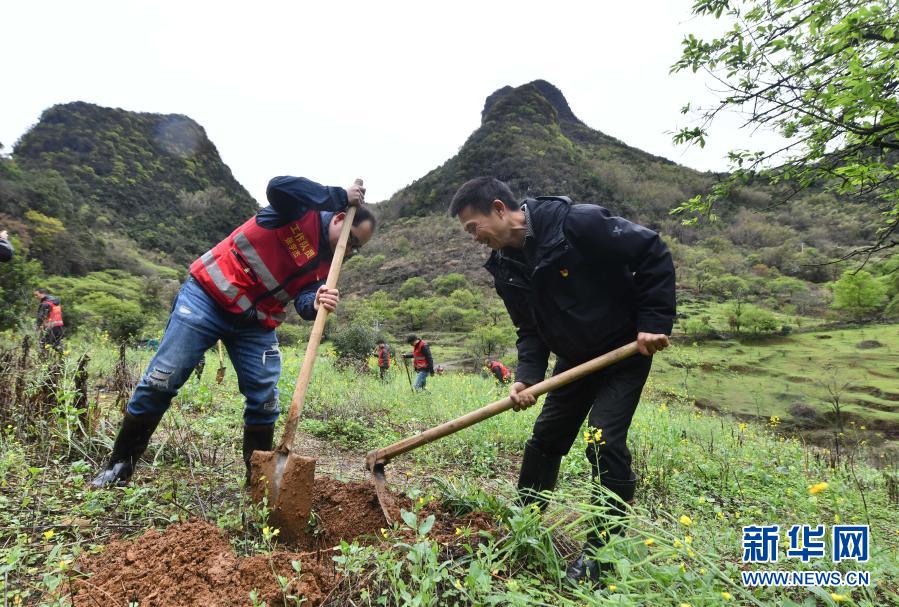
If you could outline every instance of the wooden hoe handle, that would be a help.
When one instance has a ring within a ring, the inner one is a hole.
[[[384,464],[394,457],[473,425],[512,408],[514,404],[510,396],[462,416],[381,449],[371,451],[366,458],[367,469],[372,470],[375,464]],[[559,388],[627,358],[638,352],[637,342],[635,341],[531,386],[524,391],[537,397]]]
[[[310,382],[318,348],[320,344],[329,312],[324,305],[320,305],[317,312],[293,395],[289,412],[283,436],[276,450],[283,453],[289,452],[295,435],[296,429],[303,407],[308,386]],[[336,285],[339,277],[349,235],[356,212],[356,206],[350,206],[346,212],[339,240],[332,259],[326,283],[327,289],[333,289]],[[362,179],[355,179],[356,185],[363,185]]]

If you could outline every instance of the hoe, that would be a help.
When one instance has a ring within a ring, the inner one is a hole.
[[[386,487],[385,466],[392,458],[449,435],[501,413],[513,407],[514,403],[509,396],[469,413],[386,447],[368,452],[365,461],[366,469],[372,473],[373,480],[380,505],[388,524],[393,523],[390,513],[394,508],[394,503]],[[526,391],[536,397],[559,388],[625,359],[638,352],[637,342],[631,343],[586,362],[527,388]]]
[[[320,306],[316,316],[293,395],[289,412],[282,439],[274,451],[254,451],[251,457],[251,495],[256,503],[262,503],[267,493],[270,512],[270,521],[279,529],[282,539],[289,541],[296,539],[302,535],[308,521],[312,506],[315,468],[316,460],[291,453],[292,446],[326,321],[329,313],[324,306]],[[333,290],[338,280],[356,208],[351,206],[347,210],[339,240],[333,257],[326,282],[328,288]],[[362,180],[357,179],[356,183],[362,186]]]

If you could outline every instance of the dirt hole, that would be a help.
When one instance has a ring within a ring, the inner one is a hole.
[[[259,600],[271,605],[283,603],[283,595],[272,570],[290,581],[286,592],[307,599],[302,605],[319,606],[333,593],[339,581],[331,558],[337,552],[330,550],[342,540],[369,543],[381,542],[380,531],[386,525],[372,485],[360,482],[344,483],[330,478],[316,478],[313,512],[317,515],[315,531],[297,543],[279,547],[271,555],[237,556],[223,533],[214,525],[202,520],[193,520],[173,525],[161,531],[153,529],[136,538],[111,542],[102,552],[81,557],[76,568],[87,576],[74,581],[73,606],[126,605],[133,602],[142,607],[225,607],[250,605],[249,594],[255,589]],[[444,512],[434,503],[424,507],[419,516],[435,515],[437,521],[428,536],[445,546],[462,542],[455,532],[457,527],[468,527],[477,531],[494,527],[490,517],[483,513],[472,513],[460,517]],[[400,508],[411,509],[411,501],[404,496],[394,495],[398,520]],[[292,560],[300,563],[299,574],[293,569]]]

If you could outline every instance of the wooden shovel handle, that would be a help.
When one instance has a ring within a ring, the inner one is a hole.
[[[383,464],[394,457],[473,425],[512,408],[514,404],[510,396],[462,416],[381,449],[370,451],[366,458],[367,469],[372,470],[375,464]],[[536,397],[552,391],[625,359],[639,352],[635,341],[531,386],[524,391]]]
[[[298,421],[302,411],[308,386],[310,382],[318,348],[320,344],[329,312],[322,304],[317,312],[293,395],[284,433],[276,451],[284,453],[289,452],[294,438]],[[356,206],[350,206],[347,211],[337,246],[334,252],[325,286],[332,289],[336,286],[345,254],[346,247],[356,210]],[[356,179],[355,183],[361,186],[363,183],[361,179]]]

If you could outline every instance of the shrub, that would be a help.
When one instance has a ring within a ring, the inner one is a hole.
[[[368,359],[375,347],[377,338],[373,330],[365,326],[357,324],[351,324],[336,331],[331,338],[336,353],[339,366],[351,366],[358,371],[363,372],[367,371],[368,365]]]

